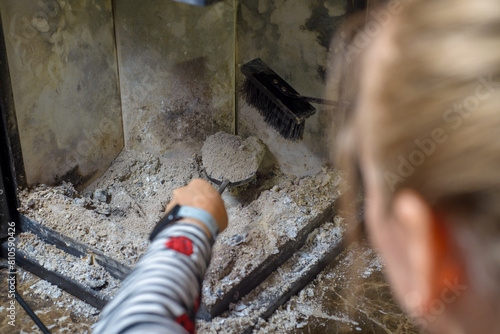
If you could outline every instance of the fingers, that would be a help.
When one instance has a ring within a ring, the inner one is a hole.
[[[173,191],[173,197],[171,202],[167,206],[166,211],[170,211],[176,204],[182,205],[186,205],[202,209],[210,213],[218,223],[220,231],[224,230],[227,226],[228,219],[223,200],[215,188],[210,185],[207,181],[200,179],[194,179],[187,186],[179,188]]]

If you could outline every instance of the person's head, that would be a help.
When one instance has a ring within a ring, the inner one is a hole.
[[[349,56],[360,54],[359,88],[353,101],[353,109],[346,122],[340,142],[349,146],[350,153],[359,164],[365,196],[365,222],[370,240],[385,260],[388,278],[401,305],[423,328],[440,333],[479,332],[492,329],[490,321],[500,323],[494,316],[499,314],[500,284],[500,2],[496,0],[391,0],[389,6],[371,10],[367,13],[365,26],[345,49]]]

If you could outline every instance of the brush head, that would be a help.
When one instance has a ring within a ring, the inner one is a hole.
[[[241,92],[247,103],[257,109],[264,118],[266,123],[273,127],[284,138],[290,140],[300,140],[303,136],[305,125],[305,120],[315,113],[315,108],[309,103],[286,95],[282,92],[281,88],[285,89],[289,94],[298,94],[295,90],[270,68],[263,63],[261,59],[257,58],[243,65],[241,69],[246,78],[241,88]]]
[[[248,104],[258,110],[263,117],[265,122],[272,127],[284,138],[290,140],[300,140],[303,136],[305,125],[304,121],[300,122],[294,117],[290,117],[275,103],[270,99],[255,85],[248,79],[244,81],[241,90],[247,104]]]

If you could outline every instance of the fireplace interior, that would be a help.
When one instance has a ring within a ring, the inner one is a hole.
[[[307,119],[303,140],[292,141],[282,138],[242,96],[240,88],[245,77],[240,70],[242,65],[258,57],[303,95],[338,98],[327,92],[328,61],[337,48],[329,43],[338,26],[353,12],[370,9],[370,1],[332,0],[220,0],[194,5],[168,0],[2,0],[0,6],[2,28],[0,44],[2,135],[2,225],[3,257],[7,259],[8,222],[16,222],[16,253],[18,290],[52,332],[90,332],[103,306],[111,299],[148,246],[148,234],[163,215],[173,190],[196,178],[205,178],[200,152],[206,138],[218,132],[258,138],[265,146],[265,154],[255,177],[245,185],[228,188],[223,194],[230,226],[218,237],[202,289],[202,306],[197,323],[198,333],[293,333],[352,332],[391,333],[416,331],[393,301],[383,275],[383,263],[363,240],[349,244],[344,237],[346,227],[338,203],[345,185],[343,176],[331,162],[336,130],[342,126],[343,116],[330,106],[315,105],[316,113]],[[39,330],[17,304],[19,326],[27,332]],[[2,303],[7,303],[6,286],[2,285]],[[0,324],[2,333],[11,330],[6,323]],[[8,274],[2,269],[2,282]]]

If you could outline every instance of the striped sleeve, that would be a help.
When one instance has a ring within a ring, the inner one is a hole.
[[[194,320],[200,301],[200,291],[204,275],[210,260],[212,243],[204,231],[194,225],[175,224],[164,229],[152,242],[147,251],[127,278],[118,292],[115,296],[102,311],[100,320],[93,331],[94,334],[130,333],[152,333],[163,334],[194,333]]]

